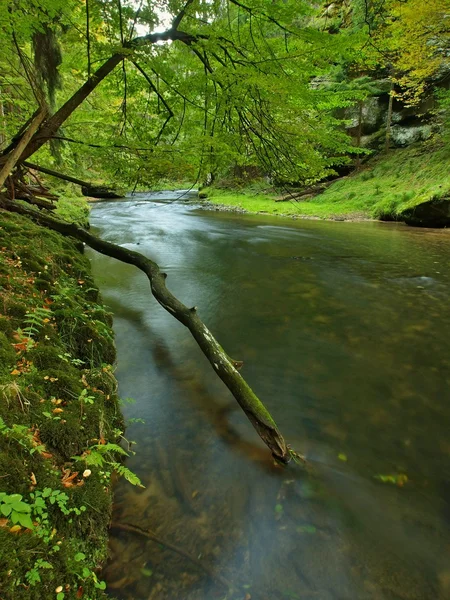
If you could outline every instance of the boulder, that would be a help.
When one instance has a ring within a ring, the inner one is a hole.
[[[435,197],[412,208],[407,209],[400,214],[399,218],[404,220],[409,225],[421,227],[428,227],[441,228],[450,226],[450,195],[439,198]]]
[[[106,199],[116,199],[124,197],[122,194],[119,194],[115,191],[109,188],[102,186],[84,186],[80,189],[82,189],[82,195],[95,198]]]
[[[408,146],[414,143],[424,141],[430,138],[432,134],[432,126],[425,124],[420,125],[412,125],[406,126],[394,125],[391,130],[391,140],[394,145],[398,147],[403,147]]]

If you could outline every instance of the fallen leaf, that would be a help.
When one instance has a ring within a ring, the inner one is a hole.
[[[32,471],[30,478],[31,482],[34,486],[37,485],[37,481],[34,473]]]
[[[78,473],[79,472],[75,472],[71,473],[70,469],[63,469],[63,476],[61,480],[62,484],[66,487],[70,487],[74,486],[73,480],[77,477]]]
[[[14,375],[20,375],[21,372],[19,370],[15,369],[9,374]]]
[[[0,518],[0,527],[6,527],[8,523],[8,519],[4,518]]]
[[[56,408],[51,411],[55,414],[61,413],[64,412],[62,408]]]
[[[54,456],[50,453],[46,451],[42,451],[44,452],[41,452],[41,456],[44,458],[49,459],[53,457]]]
[[[17,532],[21,531],[21,526],[19,525],[15,525],[11,527],[9,531],[12,533],[19,533]]]

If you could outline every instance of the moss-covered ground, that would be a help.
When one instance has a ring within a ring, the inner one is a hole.
[[[91,599],[103,597],[105,584],[98,579],[98,569],[107,556],[107,532],[112,504],[111,475],[117,460],[113,444],[121,433],[122,421],[111,364],[115,358],[110,315],[105,309],[90,274],[90,266],[76,242],[35,225],[25,218],[0,210],[0,596],[2,600]],[[84,202],[68,203],[59,209],[70,220],[85,220],[88,210]]]
[[[388,154],[371,159],[358,172],[336,181],[321,194],[312,198],[296,201],[274,202],[281,195],[287,195],[287,191],[270,189],[260,184],[244,187],[240,190],[221,188],[210,188],[205,191],[211,203],[245,211],[313,218],[336,219],[386,219],[401,220],[403,211],[435,198],[450,196],[450,148],[421,145],[421,146],[394,150]]]

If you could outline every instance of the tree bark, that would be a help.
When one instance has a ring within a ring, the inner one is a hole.
[[[26,149],[32,137],[44,119],[47,113],[46,108],[41,108],[32,121],[30,125],[21,138],[13,151],[8,156],[0,172],[0,189],[2,188],[7,178],[14,167],[19,160],[24,149]]]
[[[74,224],[61,221],[27,208],[0,196],[0,206],[10,211],[29,217],[41,225],[67,236],[71,236],[85,243],[98,252],[135,266],[145,273],[149,280],[152,294],[161,306],[187,327],[215,371],[231,392],[264,442],[270,449],[274,457],[285,464],[291,460],[291,452],[287,446],[271,415],[238,371],[235,362],[225,352],[198,315],[196,307],[188,308],[182,303],[167,289],[165,281],[167,275],[161,271],[156,263],[139,253],[100,239]]]
[[[33,163],[23,161],[22,165],[30,169],[38,171],[52,176],[75,184],[84,187],[92,187],[91,183],[60,173],[45,167],[42,167]]]
[[[394,81],[391,80],[391,87],[389,95],[388,111],[387,116],[386,125],[385,148],[386,153],[390,150],[391,132],[392,123],[393,107],[393,103],[394,95],[393,97],[394,87]]]

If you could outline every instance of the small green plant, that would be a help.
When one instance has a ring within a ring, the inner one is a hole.
[[[75,456],[71,458],[74,460],[83,460],[87,466],[97,466],[103,469],[107,466],[112,470],[132,484],[140,487],[144,487],[141,482],[138,476],[125,466],[115,460],[114,455],[116,454],[127,457],[130,454],[120,446],[113,443],[108,443],[104,444],[96,444],[92,446],[80,456]]]
[[[8,438],[16,441],[17,443],[28,451],[30,455],[45,450],[45,446],[42,444],[37,444],[33,442],[33,433],[26,425],[13,424],[11,428],[5,423],[1,416],[0,418],[0,434]]]
[[[29,311],[26,313],[24,321],[27,325],[23,330],[23,331],[28,337],[32,338],[37,336],[41,330],[45,323],[49,322],[51,317],[51,310],[47,308],[35,307],[33,311]]]
[[[28,584],[33,587],[36,584],[41,582],[41,579],[39,571],[41,569],[53,569],[53,566],[49,562],[44,560],[45,559],[38,558],[35,562],[33,566],[30,570],[26,572],[25,577]]]
[[[10,495],[0,491],[0,511],[3,516],[9,518],[14,525],[18,524],[28,529],[33,529],[34,527],[31,517],[32,508],[29,504],[23,501],[23,496],[20,494],[14,494]]]
[[[80,359],[74,358],[70,353],[66,352],[66,353],[57,355],[59,358],[66,363],[74,365],[76,367],[80,367],[84,365],[84,361]]]
[[[79,396],[80,408],[80,414],[82,419],[84,420],[86,419],[86,415],[84,415],[84,409],[85,405],[90,405],[94,404],[95,400],[95,397],[88,394],[87,388],[83,389]]]

